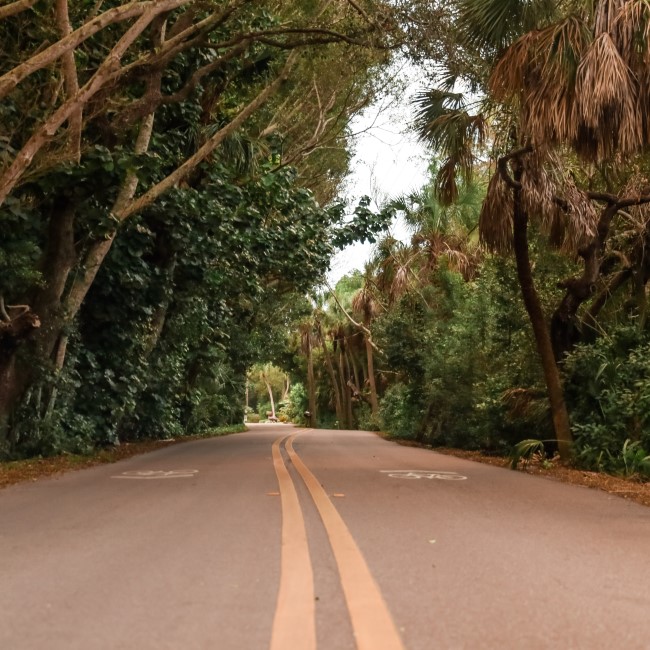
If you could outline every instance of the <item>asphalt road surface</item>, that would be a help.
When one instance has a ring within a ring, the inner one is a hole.
[[[650,649],[650,510],[610,495],[392,443],[365,432],[303,430],[283,425],[253,425],[248,433],[175,446],[117,463],[34,483],[17,485],[0,492],[0,650],[142,650],[165,649],[255,650],[608,649]]]

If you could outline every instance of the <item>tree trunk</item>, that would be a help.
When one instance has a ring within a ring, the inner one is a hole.
[[[530,260],[527,234],[528,224],[528,216],[522,206],[521,195],[521,187],[513,189],[514,197],[514,248],[518,278],[525,307],[530,319],[546,382],[555,433],[561,458],[566,461],[571,455],[572,439],[569,417],[565,402],[559,369],[556,363],[550,335],[540,301],[534,284]],[[515,181],[520,183],[521,171],[515,171]]]
[[[341,425],[342,427],[344,418],[340,391],[339,386],[333,366],[331,356],[324,338],[319,331],[319,338],[324,357],[326,370],[331,382],[334,395],[336,417],[340,427]]]
[[[615,196],[607,197],[608,203],[601,211],[597,227],[596,235],[591,243],[578,252],[584,261],[583,273],[580,277],[570,278],[560,284],[566,291],[565,296],[553,315],[551,323],[551,336],[556,360],[560,362],[581,338],[581,332],[577,317],[577,313],[581,305],[587,300],[594,295],[601,271],[606,245],[613,219],[621,208],[633,204],[633,201],[623,199],[619,200]]]
[[[354,380],[354,384],[361,390],[362,386],[360,379],[363,373],[360,373],[360,368],[364,365],[358,357],[349,348],[348,355],[349,359],[349,363],[351,367],[352,376]]]
[[[367,378],[370,391],[370,400],[373,419],[377,420],[379,411],[378,401],[374,370],[374,358],[373,349],[370,341],[367,336],[364,336],[366,348],[367,360],[368,376]]]
[[[37,315],[33,313],[29,307],[25,306],[5,308],[3,299],[2,304],[2,312],[7,315],[0,318],[0,439],[7,435],[10,419],[16,404],[22,395],[28,383],[28,376],[27,368],[22,368],[18,366],[16,355],[18,348],[26,342],[40,327],[40,322]]]
[[[343,355],[345,363],[346,389],[346,406],[347,412],[348,428],[353,428],[354,424],[353,404],[352,402],[353,392],[350,386],[352,377],[350,355],[349,350],[346,350]]]
[[[315,382],[311,333],[308,338],[307,350],[308,356],[307,355],[308,391],[309,417],[309,427],[316,428],[317,415],[316,413],[317,403],[316,405]]]
[[[33,378],[34,372],[34,363],[22,364],[16,355],[21,344],[28,342],[35,354],[44,361],[50,359],[59,340],[61,323],[61,298],[71,270],[76,262],[76,256],[74,248],[74,207],[63,200],[55,203],[50,218],[48,230],[48,243],[41,261],[40,267],[44,280],[43,286],[26,299],[31,305],[31,309],[27,305],[22,308],[22,313],[9,328],[0,333],[0,345],[2,349],[0,363],[0,423],[0,428],[7,425],[10,415],[15,409]]]
[[[274,420],[276,419],[275,404],[273,393],[271,386],[264,375],[262,377],[268,392],[271,406],[272,417]]]
[[[350,391],[346,379],[344,363],[344,354],[341,343],[339,340],[337,356],[339,379],[341,390],[341,396],[342,414],[341,425],[343,429],[347,429],[351,427],[351,420],[349,420],[348,415],[350,408]]]

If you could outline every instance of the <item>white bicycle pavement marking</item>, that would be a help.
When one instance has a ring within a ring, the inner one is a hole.
[[[151,470],[129,471],[110,477],[116,479],[126,479],[145,480],[179,478],[190,478],[196,476],[199,472],[199,470],[189,469],[183,469],[181,470]]]
[[[395,478],[416,480],[423,479],[454,480],[467,480],[468,477],[459,474],[455,472],[442,471],[436,470],[379,470],[383,473],[387,473],[389,477]]]

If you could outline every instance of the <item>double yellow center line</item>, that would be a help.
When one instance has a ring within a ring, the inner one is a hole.
[[[281,576],[270,650],[316,650],[315,609],[313,574],[304,520],[295,487],[281,455],[281,444],[286,441],[285,448],[290,459],[305,484],[322,519],[335,559],[355,638],[357,650],[405,650],[383,597],[352,535],[319,482],[293,449],[294,434],[276,440],[272,449],[274,465],[279,484],[283,515],[282,536]]]

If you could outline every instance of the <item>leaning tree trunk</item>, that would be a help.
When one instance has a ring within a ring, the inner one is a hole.
[[[267,389],[269,396],[271,407],[272,418],[275,420],[276,419],[275,404],[272,388],[270,384],[267,380],[263,374],[263,380]]]
[[[518,278],[525,307],[531,323],[546,382],[555,434],[561,459],[565,460],[570,457],[572,440],[569,417],[564,398],[560,374],[556,361],[549,331],[538,294],[534,284],[528,246],[528,216],[522,205],[520,181],[522,172],[518,169],[515,173],[515,181],[520,184],[513,189],[514,199],[514,249]]]

